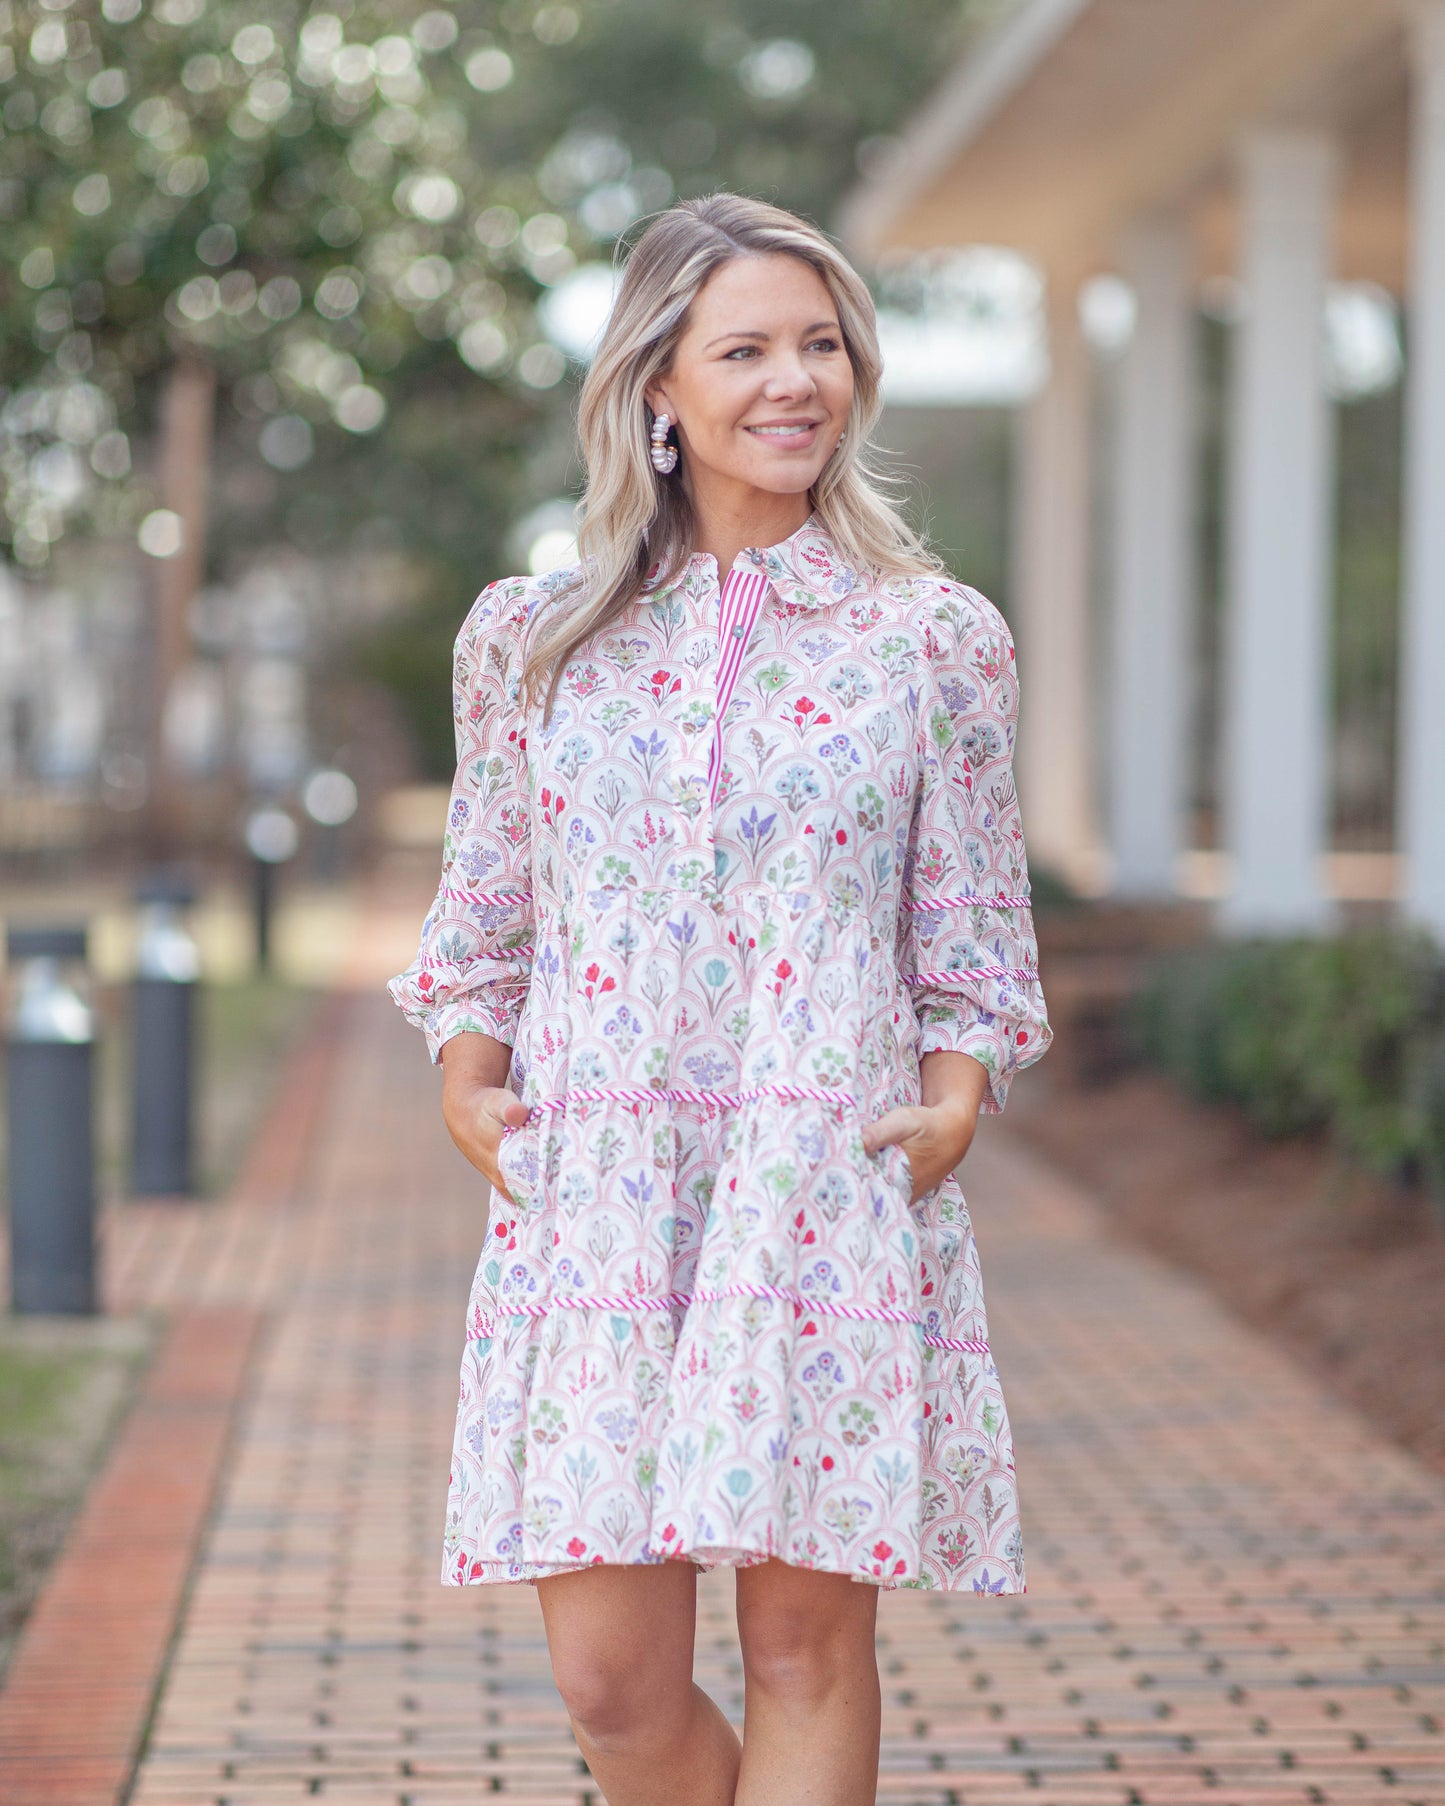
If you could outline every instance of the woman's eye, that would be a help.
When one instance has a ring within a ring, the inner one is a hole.
[[[750,346],[741,346],[725,354],[725,360],[734,358],[744,355],[751,355],[756,353],[758,347]]]
[[[832,338],[826,337],[813,341],[813,346],[817,347],[819,346],[828,351],[835,351],[839,348],[838,341]]]

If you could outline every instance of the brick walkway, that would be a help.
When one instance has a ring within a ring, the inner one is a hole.
[[[997,1806],[1015,1798],[1050,1806],[1260,1806],[1299,1802],[1445,1803],[1445,1482],[1396,1451],[1184,1279],[1108,1237],[1088,1201],[1012,1143],[1005,1120],[985,1123],[965,1168],[998,1356],[1015,1426],[1030,1592],[1013,1600],[896,1594],[882,1600],[880,1648],[885,1704],[882,1800],[900,1806]],[[126,1212],[112,1243],[116,1303],[260,1307],[267,1313],[230,1459],[179,1629],[131,1806],[238,1806],[304,1799],[439,1806],[497,1792],[532,1802],[601,1803],[578,1760],[550,1680],[535,1597],[529,1587],[453,1590],[438,1585],[440,1529],[465,1294],[484,1226],[483,1188],[446,1141],[422,1044],[386,1001],[362,990],[351,1013],[298,1200],[259,1182],[223,1208]],[[698,1677],[736,1717],[742,1708],[727,1575],[704,1581]],[[360,964],[394,971],[384,936]]]

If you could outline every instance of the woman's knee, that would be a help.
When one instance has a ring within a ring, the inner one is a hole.
[[[668,1742],[684,1728],[691,1708],[693,1619],[690,1599],[665,1595],[636,1599],[634,1588],[606,1579],[596,1570],[597,1583],[588,1588],[584,1575],[570,1589],[552,1581],[550,1599],[541,1588],[554,1682],[577,1732],[595,1747],[623,1749]]]
[[[747,1683],[774,1698],[807,1707],[833,1695],[840,1686],[850,1688],[876,1678],[875,1637],[876,1596],[860,1587],[854,1593],[840,1594],[836,1588],[809,1589],[794,1582],[789,1580],[772,1591],[760,1591],[747,1601],[746,1610],[740,1595],[739,1628]]]
[[[691,1692],[691,1677],[659,1673],[649,1666],[618,1661],[613,1652],[580,1644],[553,1658],[553,1679],[576,1732],[595,1748],[628,1749],[654,1742],[669,1743],[685,1723]]]

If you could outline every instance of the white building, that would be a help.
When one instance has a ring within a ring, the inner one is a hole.
[[[1194,312],[1201,284],[1232,276],[1243,298],[1231,359],[1220,790],[1225,882],[1219,922],[1230,931],[1287,931],[1328,925],[1336,897],[1327,857],[1333,441],[1324,365],[1324,296],[1329,280],[1374,281],[1401,300],[1408,328],[1398,794],[1399,895],[1404,912],[1445,938],[1445,0],[1018,0],[947,75],[905,130],[900,154],[848,198],[841,231],[860,255],[988,243],[1022,252],[1045,272],[1050,375],[1019,416],[1012,582],[1025,695],[1018,781],[1035,856],[1069,874],[1098,868],[1101,844],[1119,897],[1169,897],[1181,872],[1193,572]],[[1089,505],[1088,361],[1075,302],[1082,282],[1109,271],[1126,277],[1137,299],[1137,320],[1121,374],[1112,494],[1111,697],[1105,712],[1093,707],[1086,644]],[[1109,745],[1091,747],[1091,721],[1109,721]]]

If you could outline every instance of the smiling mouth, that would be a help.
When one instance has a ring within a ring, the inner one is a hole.
[[[800,437],[815,430],[821,422],[814,420],[803,420],[799,421],[772,425],[749,426],[745,430],[757,435],[785,440]]]

